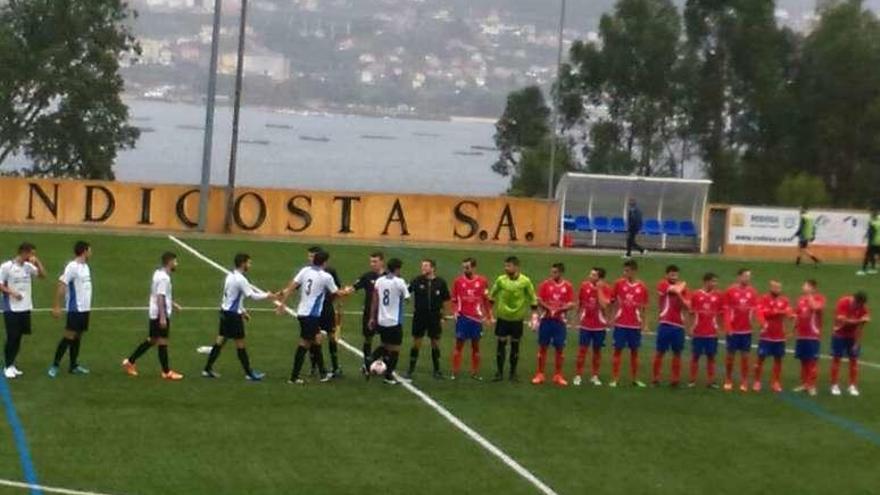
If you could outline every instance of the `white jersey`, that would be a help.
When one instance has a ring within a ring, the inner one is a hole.
[[[151,283],[149,303],[149,319],[154,320],[159,318],[158,296],[164,296],[164,302],[166,317],[170,319],[173,309],[173,305],[172,284],[170,274],[163,268],[159,268],[154,272]]]
[[[243,303],[244,298],[250,298],[256,300],[262,300],[267,298],[269,294],[255,291],[245,276],[238,270],[234,270],[225,278],[221,307],[221,311],[242,314],[245,310]]]
[[[404,301],[410,297],[407,283],[401,278],[389,273],[379,278],[375,283],[375,292],[374,297],[377,302],[378,306],[377,322],[380,327],[394,327],[402,324],[403,318]]]
[[[300,298],[297,308],[297,315],[307,317],[319,317],[322,312],[324,300],[328,293],[333,294],[339,290],[331,274],[316,266],[307,266],[299,271],[295,276],[293,280],[299,286]]]
[[[82,312],[88,312],[91,310],[92,296],[92,283],[89,264],[74,260],[68,263],[63,273],[59,278],[60,282],[65,284],[67,288],[66,293],[66,311],[71,313]]]
[[[0,284],[12,289],[22,296],[21,300],[17,300],[3,292],[2,304],[0,304],[0,309],[7,312],[25,312],[33,310],[32,291],[32,280],[39,272],[36,266],[29,262],[18,263],[14,260],[10,260],[0,265]]]

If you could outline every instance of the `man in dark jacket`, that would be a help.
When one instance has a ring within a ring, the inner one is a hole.
[[[626,253],[626,257],[631,257],[633,249],[637,250],[643,254],[645,254],[646,250],[636,242],[636,237],[641,230],[643,225],[643,215],[634,198],[629,200],[627,215],[627,230]]]

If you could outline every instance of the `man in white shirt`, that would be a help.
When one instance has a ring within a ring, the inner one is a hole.
[[[63,273],[59,278],[56,293],[55,302],[52,313],[54,318],[60,318],[62,301],[65,301],[66,321],[63,336],[57,347],[52,366],[48,369],[48,375],[54,379],[58,374],[61,360],[69,348],[70,352],[70,373],[77,375],[87,375],[90,370],[78,364],[78,359],[82,337],[89,328],[89,320],[92,296],[92,283],[90,269],[88,264],[91,254],[90,244],[84,241],[77,241],[74,246],[75,258],[68,263]]]
[[[6,330],[6,341],[4,347],[5,364],[4,374],[7,379],[14,379],[24,374],[15,365],[15,361],[18,354],[23,336],[31,334],[31,312],[33,308],[32,293],[32,281],[34,277],[44,278],[45,270],[41,262],[36,256],[36,248],[32,243],[24,242],[19,247],[16,257],[0,265],[0,292],[2,296],[0,303],[3,313]]]
[[[171,274],[176,270],[178,263],[176,254],[166,251],[161,257],[161,265],[152,275],[148,308],[149,325],[148,330],[148,338],[140,344],[130,356],[122,362],[123,369],[130,376],[139,376],[135,362],[153,346],[158,346],[158,356],[162,370],[161,377],[166,380],[177,381],[183,379],[183,375],[172,370],[169,365],[168,350],[172,313],[174,309],[180,310],[181,306],[174,301],[173,296]]]
[[[324,302],[325,297],[343,296],[351,293],[351,288],[340,289],[335,282],[333,276],[324,270],[329,257],[328,253],[323,250],[313,254],[311,265],[301,269],[285,288],[280,292],[278,313],[282,315],[285,311],[284,303],[293,291],[299,291],[300,297],[296,312],[300,326],[300,342],[296,350],[293,368],[288,384],[305,384],[300,375],[306,354],[311,353],[312,358],[317,364],[322,376],[321,381],[326,382],[332,379],[333,375],[326,372],[319,343],[315,342],[320,329]]]
[[[401,260],[395,258],[388,261],[388,272],[375,281],[375,291],[372,301],[372,308],[370,326],[378,331],[382,345],[372,353],[370,362],[383,358],[386,362],[385,383],[394,385],[398,383],[394,376],[394,372],[399,359],[399,352],[402,341],[402,331],[404,303],[410,296],[407,282],[400,277],[402,265]]]
[[[245,374],[245,378],[250,381],[260,381],[265,377],[264,373],[252,369],[250,363],[246,348],[244,322],[250,320],[250,316],[243,305],[244,299],[249,298],[257,301],[266,300],[274,301],[278,299],[275,294],[256,291],[245,276],[252,266],[251,258],[248,254],[240,253],[235,255],[234,260],[235,269],[226,276],[220,310],[219,333],[209,355],[208,361],[201,375],[206,378],[219,378],[219,374],[213,371],[213,366],[220,354],[222,348],[228,339],[234,340],[237,350],[238,357]]]

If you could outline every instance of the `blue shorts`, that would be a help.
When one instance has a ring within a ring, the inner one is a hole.
[[[728,352],[734,352],[739,351],[747,353],[751,351],[752,339],[752,334],[728,334],[726,340],[726,347]]]
[[[762,358],[770,356],[777,358],[782,358],[785,354],[785,341],[780,342],[774,341],[760,340],[758,348],[758,356]]]
[[[819,358],[820,350],[820,341],[815,339],[797,339],[796,344],[795,357],[800,360],[816,360]]]
[[[684,348],[685,340],[685,336],[684,329],[677,326],[661,323],[658,327],[656,341],[656,351],[664,353],[670,350],[677,354],[681,352]]]
[[[692,355],[698,357],[704,355],[709,357],[713,357],[717,354],[718,346],[718,337],[694,337],[692,340]]]
[[[541,347],[553,346],[557,348],[561,348],[565,346],[567,329],[565,323],[558,320],[542,319],[538,331],[538,342]]]
[[[605,346],[607,330],[588,330],[581,328],[579,334],[579,345],[582,347],[591,347],[594,349],[599,349]]]
[[[641,331],[637,329],[617,327],[616,326],[613,332],[614,348],[618,350],[626,348],[633,350],[637,350],[641,345]]]
[[[456,321],[456,325],[455,332],[457,340],[478,340],[481,338],[482,328],[482,324],[479,322],[472,319],[461,316],[459,316]]]
[[[835,358],[840,358],[845,356],[849,358],[859,358],[859,349],[855,346],[856,343],[854,338],[832,336],[831,344],[832,354]]]

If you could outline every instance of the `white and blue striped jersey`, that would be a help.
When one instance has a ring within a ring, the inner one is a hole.
[[[324,301],[328,294],[332,295],[339,291],[339,289],[331,275],[319,267],[311,265],[303,268],[296,274],[293,280],[299,287],[300,296],[299,303],[297,307],[297,315],[304,317],[318,317],[321,315]]]
[[[92,283],[89,264],[77,260],[73,260],[67,264],[63,274],[59,277],[59,281],[66,285],[66,310],[68,313],[89,312],[91,309],[92,295]]]
[[[227,275],[224,284],[223,294],[221,304],[221,311],[242,314],[245,310],[243,303],[245,298],[250,298],[256,300],[263,300],[268,297],[268,293],[256,292],[242,272],[235,270]]]
[[[410,296],[407,283],[401,278],[390,273],[384,275],[375,281],[375,297],[378,305],[377,316],[377,322],[380,327],[394,327],[403,324],[403,319],[404,303]]]

